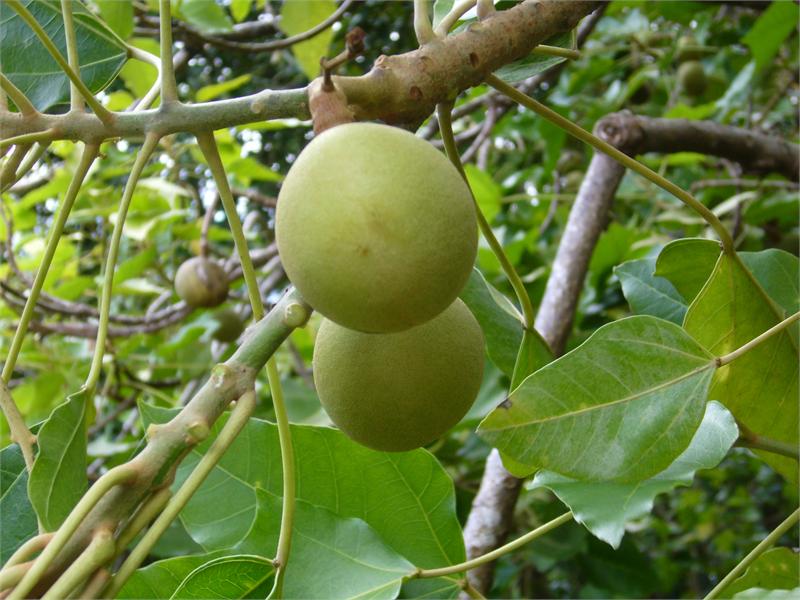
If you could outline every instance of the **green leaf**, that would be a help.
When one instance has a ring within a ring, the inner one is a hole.
[[[491,223],[500,210],[500,205],[502,197],[502,190],[499,184],[495,182],[491,176],[474,165],[466,164],[465,171],[467,176],[468,182],[479,208],[488,222]]]
[[[281,10],[281,27],[288,36],[300,34],[314,27],[329,17],[336,9],[336,4],[331,0],[286,0],[283,4]],[[291,49],[301,69],[310,80],[320,75],[320,59],[327,56],[330,43],[333,37],[332,28],[328,28],[308,40],[292,45]]]
[[[525,57],[512,63],[506,65],[495,71],[495,75],[510,84],[517,83],[543,72],[567,60],[563,57],[557,57],[538,53],[534,51]],[[553,37],[542,43],[546,45],[568,48],[575,48],[573,32],[567,32]]]
[[[583,482],[546,471],[539,471],[529,488],[547,487],[569,506],[576,520],[584,525],[598,538],[617,548],[623,536],[626,523],[648,514],[652,509],[655,497],[679,486],[690,486],[697,470],[714,468],[725,456],[738,437],[738,429],[732,416],[721,404],[712,401],[707,404],[705,415],[689,446],[668,468],[649,479],[632,484]]]
[[[715,375],[710,391],[711,397],[719,400],[728,407],[737,419],[757,434],[796,445],[798,441],[798,366],[797,349],[789,332],[785,329],[749,351],[731,363],[719,369]],[[684,324],[685,330],[717,356],[725,355],[740,347],[779,322],[784,316],[740,261],[723,253],[718,260],[711,277],[689,307]],[[772,454],[759,452],[763,459],[790,481],[797,482],[796,461]]]
[[[69,100],[69,80],[29,27],[6,2],[0,2],[0,22],[2,26],[2,43],[0,47],[0,62],[4,74],[23,92],[36,108],[42,111]],[[124,42],[78,0],[72,2],[74,26],[77,40],[81,79],[91,91],[96,93],[109,85],[116,77],[128,57]],[[59,0],[23,0],[23,4],[40,24],[64,57],[68,56]]]
[[[208,33],[216,33],[230,31],[233,27],[230,19],[221,6],[214,0],[173,0],[176,16],[188,22],[202,31]]]
[[[120,599],[156,600],[171,596],[184,580],[188,576],[197,568],[207,563],[214,558],[223,555],[224,551],[200,555],[181,556],[158,561],[137,570],[125,584],[116,597]]]
[[[649,315],[667,320],[680,325],[683,321],[687,308],[687,304],[668,279],[654,275],[656,264],[656,258],[646,258],[626,262],[614,268],[614,272],[621,282],[622,290],[625,297],[634,313],[642,315]]]
[[[107,25],[123,40],[127,40],[133,31],[134,27],[133,16],[133,3],[116,0],[93,0],[98,7],[101,16]]]
[[[746,266],[752,273],[771,299],[784,310],[785,317],[800,310],[800,261],[798,257],[779,249],[768,249],[758,252],[742,252],[738,254]]]
[[[4,564],[23,543],[38,533],[36,515],[29,501],[27,491],[28,475],[20,448],[16,443],[3,448],[0,452],[0,564]]]
[[[284,598],[395,598],[400,589],[402,578],[414,571],[415,567],[386,544],[368,524],[357,518],[343,519],[330,511],[305,501],[297,501],[294,521],[292,546],[284,587]],[[258,515],[247,537],[236,549],[242,551],[273,555],[277,546],[281,506],[281,500],[268,492],[257,489],[259,505]]]
[[[657,258],[654,275],[668,279],[689,304],[700,291],[709,277],[720,254],[720,244],[712,240],[697,238],[685,238],[671,242],[664,247]]]
[[[226,93],[237,89],[251,80],[252,76],[249,74],[245,74],[220,83],[204,86],[197,91],[196,98],[196,102],[205,102],[216,98]]]
[[[742,38],[742,42],[749,48],[756,64],[757,71],[761,71],[770,65],[785,40],[796,29],[798,16],[796,4],[784,2],[772,2],[756,21],[748,33]]]
[[[553,355],[549,347],[543,338],[535,331],[524,330],[523,335],[511,380],[510,390],[513,390],[527,377],[553,360]]]
[[[31,501],[46,531],[54,531],[59,527],[86,491],[88,483],[86,475],[87,453],[86,408],[91,399],[83,389],[67,397],[66,401],[54,409],[51,415],[43,424],[37,436],[39,450],[32,469],[28,486],[28,490]]]
[[[455,0],[435,0],[433,7],[432,24],[435,29],[444,17],[448,14],[453,7]]]
[[[481,326],[486,343],[487,353],[494,364],[510,377],[512,375],[519,347],[522,343],[523,331],[521,316],[511,302],[503,296],[487,282],[479,270],[473,269],[469,279],[460,296]]]
[[[790,548],[779,547],[770,549],[760,556],[750,565],[742,576],[735,580],[720,593],[719,598],[732,598],[741,592],[753,588],[764,590],[792,590],[800,585],[800,561],[798,561],[798,554]]]
[[[230,9],[232,15],[235,22],[239,23],[246,19],[249,14],[252,4],[252,0],[231,0]]]
[[[402,453],[382,453],[365,448],[353,442],[336,429],[292,425],[292,439],[295,451],[298,499],[333,512],[340,518],[361,518],[395,551],[416,565],[427,567],[444,566],[466,560],[460,526],[456,516],[453,483],[434,457],[423,449]],[[264,492],[278,500],[282,493],[280,454],[276,425],[252,418],[228,451],[181,513],[181,520],[194,539],[207,549],[230,548],[244,539],[257,519],[259,507],[258,496]],[[175,485],[179,485],[197,463],[215,435],[189,454],[178,469]],[[140,411],[146,422],[165,422],[173,412],[141,404]],[[413,583],[423,587],[442,583],[421,581]],[[225,421],[223,416],[213,428],[216,433]]]
[[[653,317],[639,316],[620,320],[601,327],[584,344],[529,376],[511,395],[508,401],[497,408],[480,424],[478,434],[519,463],[537,466],[577,479],[592,480],[641,481],[666,468],[688,445],[703,416],[708,388],[715,365],[710,354],[676,325]]]
[[[270,591],[275,569],[270,559],[252,555],[236,555],[215,558],[196,568],[182,581],[170,598],[177,599],[192,599],[203,600],[209,598],[225,598],[229,599],[248,598],[266,598]]]

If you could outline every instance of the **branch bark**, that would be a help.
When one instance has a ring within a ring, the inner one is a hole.
[[[606,155],[595,152],[580,188],[561,239],[535,323],[536,328],[548,343],[557,357],[563,353],[569,336],[591,256],[601,233],[605,228],[614,197],[625,172],[624,167]],[[596,124],[595,134],[626,153],[696,151],[738,161],[744,169],[759,172],[778,172],[795,179],[800,168],[800,159],[796,145],[746,130],[708,122],[640,117],[628,112],[607,115]],[[502,545],[511,527],[515,505],[523,482],[506,471],[497,452],[494,448],[487,459],[483,477],[464,530],[465,541],[469,559],[484,554]],[[494,566],[490,563],[473,570],[468,575],[473,586],[485,595],[491,586]]]
[[[334,81],[346,95],[359,120],[382,120],[388,123],[415,128],[432,113],[437,103],[450,100],[463,90],[481,82],[487,74],[526,55],[537,45],[554,34],[572,29],[580,19],[600,3],[593,0],[575,0],[567,3],[556,0],[526,0],[519,4],[472,25],[468,30],[401,55],[379,57],[371,71],[361,77],[335,77]],[[291,90],[267,90],[245,97],[191,105],[173,104],[156,109],[132,113],[113,113],[110,122],[106,124],[90,113],[40,114],[24,117],[18,113],[0,111],[0,129],[5,139],[23,134],[55,130],[55,138],[99,142],[115,137],[138,138],[150,133],[160,136],[181,132],[193,133],[225,128],[262,120],[293,117],[309,119],[307,87]]]

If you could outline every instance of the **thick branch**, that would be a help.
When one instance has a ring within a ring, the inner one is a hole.
[[[152,427],[148,431],[148,445],[128,465],[137,471],[135,478],[110,490],[89,513],[56,560],[51,564],[45,579],[35,591],[42,591],[88,544],[97,530],[104,528],[114,529],[129,518],[139,504],[151,494],[171,484],[177,467],[194,445],[202,441],[204,435],[232,401],[237,399],[252,388],[256,373],[295,327],[284,316],[287,306],[299,304],[309,310],[295,291],[290,291],[278,302],[270,313],[248,331],[240,348],[226,363],[215,367],[209,380],[178,415],[166,424]]]
[[[683,119],[668,119],[637,116],[629,112],[621,112],[606,117],[600,122],[607,135],[620,135],[623,139],[624,147],[629,154],[641,154],[649,152],[669,153],[690,151],[725,158],[739,163],[745,171],[761,173],[780,173],[793,182],[800,178],[800,147],[776,137],[760,134],[746,129],[723,125],[708,121],[695,121]]]

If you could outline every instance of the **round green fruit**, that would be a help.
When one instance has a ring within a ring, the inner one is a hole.
[[[363,445],[379,451],[405,451],[420,447],[436,439],[458,422],[473,404],[481,384],[484,359],[482,331],[464,302],[458,299],[448,309],[430,321],[405,331],[387,334],[368,334],[344,328],[329,320],[323,320],[316,338],[313,365],[314,378],[321,403],[331,419],[346,435]]]
[[[425,141],[404,130],[380,124],[352,123],[331,128],[316,138],[303,150],[288,172],[279,194],[276,216],[276,237],[281,260],[289,279],[313,308],[342,326],[365,332],[395,332],[426,322],[449,307],[469,278],[477,250],[477,228],[474,204],[468,186],[445,156]]]
[[[228,343],[236,341],[244,330],[244,323],[237,313],[231,307],[224,307],[214,312],[213,318],[218,325],[213,334],[214,339],[224,343]]]
[[[701,63],[697,61],[689,61],[681,64],[678,70],[678,80],[681,87],[689,96],[696,97],[701,95],[705,90],[707,83],[705,72]]]
[[[694,36],[688,35],[679,37],[677,44],[676,58],[678,62],[695,61],[703,57],[704,51]]]
[[[223,268],[211,260],[201,257],[194,257],[182,263],[175,274],[175,290],[179,297],[192,307],[214,307],[224,302],[228,294],[228,285],[227,276]]]

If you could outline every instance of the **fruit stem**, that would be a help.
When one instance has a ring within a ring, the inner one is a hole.
[[[484,237],[495,255],[515,292],[521,307],[524,321],[523,325],[526,330],[533,330],[535,317],[533,306],[522,281],[495,235],[490,225],[483,214],[472,191],[459,156],[452,128],[452,120],[451,115],[452,103],[441,103],[436,107],[440,130],[447,156],[458,170],[470,190],[475,207],[479,226]]]

